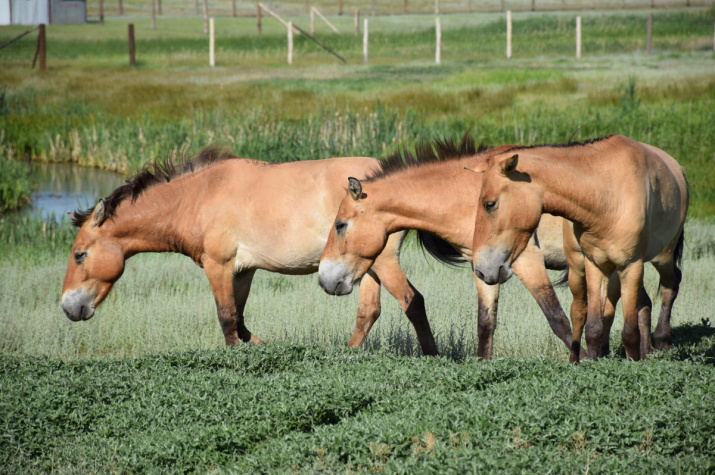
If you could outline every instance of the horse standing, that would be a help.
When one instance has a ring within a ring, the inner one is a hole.
[[[570,360],[578,363],[581,337],[585,323],[588,357],[597,359],[604,328],[602,316],[612,314],[618,299],[623,298],[624,324],[622,338],[627,357],[638,361],[650,352],[651,301],[643,287],[644,262],[651,262],[660,275],[661,311],[654,335],[656,349],[670,347],[670,320],[673,303],[677,295],[682,274],[678,267],[683,247],[683,231],[689,200],[688,185],[680,165],[670,155],[655,147],[616,135],[577,144],[511,148],[474,167],[474,171],[483,172],[473,241],[475,274],[489,284],[501,283],[510,277],[512,264],[525,249],[544,212],[561,216],[574,223],[565,228],[565,241],[570,263],[583,266],[582,271],[569,273],[569,285],[574,295],[571,315],[574,328]],[[608,282],[615,271],[619,281]]]
[[[409,229],[418,229],[421,243],[433,256],[451,265],[465,259],[471,260],[476,211],[475,203],[479,196],[479,186],[475,184],[474,175],[465,173],[463,168],[475,166],[513,146],[503,146],[492,149],[477,148],[472,140],[466,136],[458,146],[448,141],[418,146],[416,156],[395,154],[380,163],[380,167],[365,180],[349,179],[349,191],[342,200],[321,259],[319,274],[320,285],[330,294],[344,295],[351,292],[353,285],[371,269],[380,273],[380,264],[377,260],[393,234]],[[567,266],[562,243],[562,219],[545,214],[534,238],[530,240],[525,251],[514,264],[515,270],[543,311],[553,331],[569,349],[572,339],[570,324],[557,299],[545,268],[563,269]],[[476,278],[478,301],[478,356],[484,360],[492,357],[493,334],[496,327],[499,285],[488,285]]]
[[[126,259],[140,252],[176,252],[188,256],[205,271],[215,298],[219,320],[227,345],[245,342],[262,343],[244,325],[244,309],[256,269],[295,275],[315,273],[339,203],[345,192],[343,185],[348,176],[362,176],[377,167],[377,160],[370,158],[339,158],[276,164],[237,158],[209,147],[179,168],[170,164],[148,167],[90,210],[73,213],[73,224],[79,228],[71,252],[62,291],[62,308],[70,321],[88,320],[122,274]],[[433,355],[438,352],[426,317],[423,299],[399,268],[399,249],[404,235],[394,235],[378,258],[381,273],[370,272],[361,282],[356,327],[348,345],[360,347],[380,312],[380,283],[396,298],[415,328],[423,353]]]

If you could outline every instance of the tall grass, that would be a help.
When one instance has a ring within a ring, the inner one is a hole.
[[[56,230],[45,231],[46,241],[55,239],[53,247],[4,245],[0,262],[0,295],[4,296],[0,314],[0,353],[39,354],[70,359],[83,357],[128,356],[177,350],[218,348],[224,345],[211,292],[203,272],[186,257],[169,254],[142,254],[130,259],[123,275],[91,321],[72,323],[61,313],[60,292],[71,243],[57,245],[58,241],[70,241]],[[354,327],[358,292],[342,298],[328,296],[317,286],[317,276],[284,276],[261,271],[256,274],[246,309],[248,328],[271,345],[286,342],[332,346],[345,346]],[[476,355],[477,334],[475,282],[468,268],[455,269],[444,266],[422,255],[422,251],[410,239],[402,253],[402,266],[410,280],[425,296],[430,321],[441,353],[457,360]],[[494,351],[497,356],[547,357],[561,360],[567,357],[567,350],[554,335],[526,288],[514,277],[502,289]],[[712,288],[712,270],[715,263],[715,224],[701,221],[687,225],[683,283],[674,311],[673,324],[678,340],[677,327],[698,324],[711,317],[710,310],[715,304],[715,293]],[[382,291],[383,313],[364,346],[371,351],[385,351],[399,355],[416,355],[420,353],[413,329],[392,296]],[[648,266],[645,286],[653,297],[657,289],[656,273]],[[611,334],[614,351],[619,352],[621,321],[620,312]],[[571,297],[567,289],[557,289],[563,307],[568,309]]]

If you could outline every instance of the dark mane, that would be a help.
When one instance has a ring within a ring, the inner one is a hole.
[[[176,163],[170,158],[163,162],[148,162],[139,173],[127,180],[125,185],[120,186],[104,199],[105,211],[103,219],[99,225],[114,215],[119,204],[129,198],[134,202],[145,190],[156,185],[169,182],[175,178],[195,171],[217,162],[237,157],[227,151],[214,146],[210,146],[202,150],[192,158],[182,157]],[[79,210],[72,213],[72,225],[79,228],[87,221],[93,212],[93,207],[83,211]]]
[[[609,138],[614,135],[608,135],[601,137],[592,139],[581,142],[571,141],[570,139],[567,143],[544,144],[539,144],[527,146],[516,146],[505,151],[504,153],[519,150],[525,150],[539,148],[565,148],[581,146],[589,145],[595,143],[602,141]]]
[[[379,168],[370,174],[362,181],[369,182],[383,178],[401,171],[433,163],[460,159],[466,156],[475,155],[483,152],[491,148],[483,144],[476,146],[469,130],[457,145],[452,139],[438,139],[433,142],[423,142],[416,145],[414,153],[406,149],[401,149],[391,154],[379,162]]]

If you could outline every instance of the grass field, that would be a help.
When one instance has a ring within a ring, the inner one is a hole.
[[[610,336],[614,357],[574,367],[566,363],[567,354],[523,285],[514,278],[502,289],[492,363],[476,362],[475,284],[468,269],[451,269],[425,257],[412,239],[405,244],[401,264],[410,279],[423,294],[441,358],[421,358],[413,329],[392,297],[383,291],[383,313],[361,351],[344,349],[355,322],[357,295],[330,298],[319,289],[316,276],[288,277],[258,271],[246,311],[248,328],[269,344],[224,348],[213,299],[204,272],[182,255],[139,255],[128,261],[125,273],[90,322],[72,323],[62,315],[59,293],[75,231],[65,223],[6,215],[0,220],[0,473],[127,473],[131,472],[270,473],[360,472],[379,473],[511,472],[712,473],[715,468],[715,342],[713,268],[715,261],[715,87],[712,42],[714,9],[654,9],[654,55],[645,55],[645,10],[620,10],[620,2],[596,1],[618,11],[583,11],[583,59],[574,59],[573,28],[576,11],[519,12],[514,15],[514,59],[504,60],[504,14],[480,13],[442,16],[443,64],[434,65],[434,17],[424,14],[370,17],[370,64],[362,64],[361,37],[352,34],[352,15],[329,17],[346,33],[335,35],[319,24],[317,36],[349,59],[345,66],[299,36],[293,66],[285,64],[285,31],[274,20],[264,19],[264,33],[257,37],[254,18],[229,18],[230,2],[209,5],[217,14],[217,68],[208,68],[208,42],[193,2],[164,1],[165,14],[151,31],[145,4],[128,1],[127,15],[88,25],[48,27],[48,69],[44,76],[29,69],[34,35],[16,50],[0,51],[0,185],[4,207],[15,208],[31,190],[21,160],[68,161],[133,174],[148,160],[194,152],[211,143],[228,146],[238,155],[280,162],[351,154],[383,156],[400,146],[447,136],[457,138],[470,128],[477,139],[491,144],[560,142],[618,133],[658,146],[677,158],[687,173],[692,192],[680,294],[673,315],[675,348],[636,364],[623,361],[620,310]],[[126,23],[136,24],[139,67],[127,68]],[[302,2],[272,2],[288,18],[307,28]],[[400,13],[404,2],[375,1],[378,12]],[[442,11],[467,10],[468,0],[442,1]],[[648,266],[645,286],[654,297],[658,279]],[[434,1],[412,0],[410,11],[429,11]],[[26,28],[1,27],[0,44]],[[336,2],[311,2],[334,16]],[[515,10],[528,10],[530,1],[504,2]],[[541,8],[558,10],[561,0],[537,2]],[[566,310],[571,298],[567,289],[556,290]],[[590,9],[592,2],[568,1],[568,7]],[[496,2],[473,1],[473,9],[493,8]],[[253,12],[254,5],[238,1],[239,9]],[[359,2],[344,0],[346,13]],[[96,2],[87,6],[94,21]]]

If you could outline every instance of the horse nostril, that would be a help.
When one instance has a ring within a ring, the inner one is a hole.
[[[67,318],[71,319],[70,312],[69,312],[65,309],[63,309],[64,313],[65,314]]]
[[[484,281],[484,274],[480,271],[475,268],[474,271],[477,276],[479,279]]]

